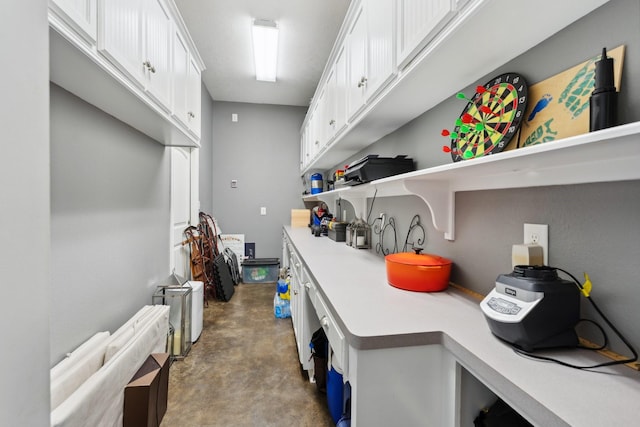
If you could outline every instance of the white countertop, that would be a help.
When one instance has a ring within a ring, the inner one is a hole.
[[[328,303],[349,344],[356,349],[366,349],[438,343],[444,345],[464,367],[497,394],[527,417],[537,419],[543,426],[631,426],[640,424],[640,373],[624,366],[600,368],[596,371],[581,371],[556,364],[530,360],[518,355],[507,345],[492,335],[477,302],[452,288],[444,292],[424,293],[405,291],[388,285],[384,260],[370,251],[354,249],[341,242],[335,242],[326,237],[314,237],[308,228],[295,228],[285,227],[285,231],[315,282]],[[580,364],[586,364],[607,360],[592,352],[572,350],[556,353],[561,359]]]

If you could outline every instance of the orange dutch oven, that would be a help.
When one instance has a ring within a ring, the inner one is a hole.
[[[431,254],[421,254],[422,248],[414,248],[415,253],[407,252],[386,255],[385,260],[387,276],[387,280],[390,285],[401,289],[422,292],[435,292],[444,290],[448,287],[452,261],[446,258]]]

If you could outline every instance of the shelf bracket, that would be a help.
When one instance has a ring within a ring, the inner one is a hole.
[[[421,198],[429,208],[434,226],[437,230],[443,232],[446,240],[455,240],[455,226],[454,222],[455,216],[455,192],[451,190],[448,182],[444,181],[405,180],[404,185],[407,191]]]
[[[354,209],[354,213],[356,218],[361,218],[366,220],[365,216],[367,211],[367,198],[364,196],[358,195],[360,196],[354,196],[347,194],[341,197],[344,200],[348,201],[352,205]]]

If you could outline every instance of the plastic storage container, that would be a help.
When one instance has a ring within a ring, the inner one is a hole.
[[[279,272],[279,258],[257,258],[255,259],[247,259],[242,264],[242,279],[243,283],[273,283],[278,280]]]

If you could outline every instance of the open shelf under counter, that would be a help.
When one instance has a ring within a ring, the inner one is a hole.
[[[362,217],[366,212],[368,198],[413,195],[420,197],[427,205],[431,213],[434,227],[444,233],[444,239],[455,240],[455,192],[469,191],[607,182],[634,180],[640,179],[640,122],[628,124],[488,156],[424,169],[381,179],[357,186],[347,187],[312,195],[329,204],[341,198],[352,203],[357,217]]]

